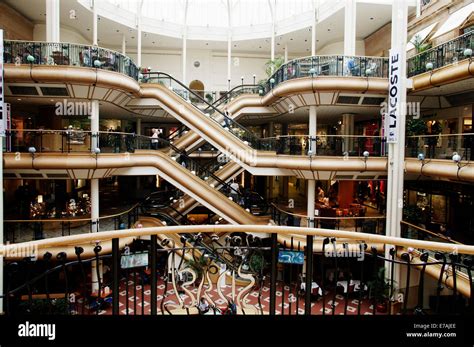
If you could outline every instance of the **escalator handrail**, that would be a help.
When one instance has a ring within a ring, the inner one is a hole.
[[[172,80],[186,90],[203,103],[213,110],[221,115],[226,123],[235,124],[238,128],[242,129],[245,133],[250,135],[250,136],[258,145],[261,139],[255,135],[255,134],[228,116],[199,95],[185,85],[180,81],[175,78],[169,74],[162,72],[148,72],[147,74],[151,79],[152,75],[156,75],[156,78],[159,78],[159,75],[163,75],[163,76]],[[221,126],[223,125],[218,122],[213,117],[209,117]],[[201,112],[203,112],[193,104],[191,103],[193,106]]]

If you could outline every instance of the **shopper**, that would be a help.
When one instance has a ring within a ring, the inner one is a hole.
[[[156,150],[158,149],[159,139],[159,129],[153,128],[152,131],[151,141],[152,149]]]

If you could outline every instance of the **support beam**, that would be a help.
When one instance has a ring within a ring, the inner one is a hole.
[[[137,135],[141,135],[141,118],[137,118],[136,121],[136,133]]]
[[[319,11],[319,1],[317,0],[313,0],[313,11],[314,17],[312,23],[311,32],[312,30],[311,49],[311,55],[314,56],[316,55],[317,37],[317,26]]]
[[[182,55],[181,53],[182,59],[182,83],[186,85],[187,85],[186,66],[187,68],[187,27],[188,5],[188,0],[185,0],[184,5],[183,29],[182,36]]]
[[[137,4],[137,55],[137,65],[140,69],[142,66],[142,38],[141,15],[143,0],[140,0]]]
[[[346,0],[345,5],[345,9],[344,32],[344,56],[354,56],[356,47],[356,0]]]
[[[94,153],[96,148],[100,148],[99,139],[99,101],[97,100],[92,100],[91,103],[91,112],[90,116],[91,124],[91,152],[93,152]]]
[[[342,117],[342,135],[344,136],[343,141],[343,152],[347,152],[349,155],[349,152],[353,151],[354,147],[354,139],[349,136],[354,134],[354,114],[343,114]]]
[[[95,1],[97,0],[94,0],[92,5],[93,23],[93,45],[96,46],[98,45],[98,20],[97,7]]]
[[[0,245],[4,245],[4,209],[3,186],[3,140],[4,140],[3,136],[0,136],[0,174],[2,175],[2,179],[0,179]],[[0,296],[3,296],[4,292],[3,287],[4,289],[4,260],[2,256],[0,256]],[[4,313],[3,308],[4,299],[2,298],[0,301],[0,315]],[[3,39],[3,33],[0,29],[0,39],[4,40]],[[0,57],[0,59],[3,63],[3,57]]]
[[[276,0],[269,0],[271,5],[270,7],[271,9],[272,22],[271,43],[271,47],[270,58],[272,62],[275,60],[275,41],[276,21]],[[271,74],[275,73],[274,68],[274,64],[271,64]]]
[[[122,54],[125,55],[126,55],[126,38],[125,34],[122,34]]]
[[[393,67],[398,66],[393,61],[389,61],[389,74],[395,73],[400,77],[396,95],[397,97],[394,115],[396,116],[396,132],[397,130],[396,142],[392,143],[388,143],[388,169],[387,192],[387,211],[386,236],[401,237],[401,225],[403,205],[404,163],[404,158],[405,136],[407,84],[406,73],[406,50],[407,36],[408,6],[406,0],[400,0],[392,2],[392,30],[391,39],[392,45],[391,54],[398,53],[397,59],[400,71],[395,71]],[[394,277],[395,282],[400,283],[400,271],[399,266],[395,266]],[[390,247],[386,247],[387,253]],[[386,268],[386,274],[390,270]],[[386,129],[385,133],[389,133]]]
[[[46,42],[60,42],[60,0],[46,0]]]
[[[228,35],[227,36],[227,87],[229,91],[231,88],[231,76],[232,44],[232,14],[231,1],[227,0],[227,6],[228,26],[227,31]]]

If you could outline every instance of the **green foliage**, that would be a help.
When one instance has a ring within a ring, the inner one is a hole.
[[[19,304],[19,308],[22,313],[26,314],[41,315],[45,314],[60,315],[65,315],[69,314],[68,301],[65,299],[52,299],[49,301],[45,299],[35,299],[30,302],[26,301]]]
[[[205,96],[206,100],[210,103],[214,102],[213,101],[213,97],[210,93],[206,93]]]
[[[415,49],[417,53],[421,53],[431,48],[433,46],[429,43],[424,42],[419,35],[416,35],[412,40],[411,42],[415,48]]]
[[[422,222],[424,213],[423,213],[422,209],[417,206],[407,206],[403,208],[403,220],[411,223],[416,225]]]
[[[428,128],[425,122],[421,119],[415,119],[412,117],[408,117],[406,121],[406,135],[408,136],[425,135],[427,132]]]
[[[265,264],[265,260],[262,253],[255,253],[251,255],[249,261],[249,266],[252,271],[256,273],[260,273],[263,271]]]
[[[367,283],[370,291],[370,297],[375,299],[378,303],[383,303],[389,299],[390,293],[390,280],[385,277],[385,268],[381,267],[375,275],[375,278]]]
[[[275,72],[283,65],[285,61],[283,56],[277,56],[274,60],[270,60],[265,63],[265,71],[268,77],[272,77],[270,76]]]
[[[207,259],[202,255],[198,258],[187,261],[187,266],[196,272],[197,276],[200,277],[201,277],[203,273],[205,268],[208,264]]]

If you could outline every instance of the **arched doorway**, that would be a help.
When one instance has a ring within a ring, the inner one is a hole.
[[[199,80],[192,80],[194,81],[190,82],[189,87],[191,90],[197,94],[202,98],[204,98],[204,84]]]

